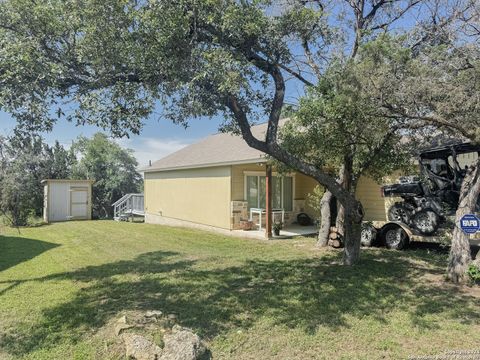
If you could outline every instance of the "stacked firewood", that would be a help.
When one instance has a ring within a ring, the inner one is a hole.
[[[328,245],[334,247],[334,248],[338,248],[342,247],[343,240],[343,236],[338,230],[336,227],[331,227],[330,229]]]

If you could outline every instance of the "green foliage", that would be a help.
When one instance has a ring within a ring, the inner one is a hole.
[[[26,226],[29,222],[29,217],[41,216],[43,205],[43,187],[40,180],[47,179],[65,178],[70,174],[73,164],[76,160],[72,153],[66,150],[57,142],[52,148],[46,144],[38,136],[24,139],[8,140],[4,138],[0,139],[1,156],[0,179],[0,208],[9,224],[15,226]]]
[[[370,56],[366,52],[358,62],[335,63],[326,73],[317,86],[309,90],[306,96],[302,98],[293,119],[286,124],[281,133],[282,146],[315,166],[329,169],[336,174],[347,158],[353,159],[353,180],[358,179],[361,175],[366,174],[378,180],[396,170],[409,164],[411,145],[402,141],[401,132],[397,131],[398,123],[382,113],[372,97],[372,93],[366,91],[366,79],[365,72],[373,66],[378,66],[376,56]]]
[[[480,265],[475,263],[471,263],[468,268],[467,270],[467,274],[472,283],[476,284],[480,284]]]
[[[252,62],[252,55],[289,64],[294,58],[289,46],[293,35],[322,43],[328,40],[325,15],[318,7],[298,9],[290,7],[277,16],[271,16],[272,1],[241,2],[229,0],[195,0],[165,1],[107,0],[30,2],[26,0],[8,0],[0,3],[0,81],[0,107],[11,114],[19,121],[19,131],[50,130],[59,117],[80,124],[95,124],[119,136],[140,132],[143,120],[153,113],[155,100],[164,104],[164,116],[184,125],[189,118],[198,116],[231,115],[225,104],[225,96],[233,93],[252,116],[251,121],[261,118],[270,107],[272,80]]]
[[[111,204],[126,193],[141,191],[142,183],[140,174],[136,171],[137,163],[130,150],[124,149],[101,133],[94,135],[92,139],[81,138],[68,150],[57,142],[52,146],[46,145],[40,137],[18,138],[8,139],[0,138],[0,209],[9,225],[18,226],[24,226],[30,224],[33,218],[41,216],[44,202],[42,179],[96,179],[93,189],[94,200],[93,205],[95,216],[102,217],[111,216]]]
[[[313,210],[315,216],[314,217],[315,219],[319,219],[321,214],[321,206],[320,202],[325,192],[325,189],[321,186],[316,185],[312,193],[307,194],[307,199],[306,199],[308,207]]]
[[[273,222],[272,227],[272,229],[276,232],[281,230],[282,228],[283,230],[283,224],[280,220],[279,222]]]
[[[364,61],[361,70],[366,80],[364,90],[372,99],[383,116],[388,116],[402,124],[404,134],[413,137],[423,137],[426,143],[440,133],[457,138],[461,137],[479,142],[478,131],[480,124],[480,100],[474,94],[480,90],[478,79],[480,75],[480,47],[468,43],[424,46],[421,52],[412,49],[405,37],[393,37],[385,35],[365,45],[362,49],[361,56],[369,61]]]
[[[78,154],[79,160],[72,172],[72,177],[80,179],[91,179],[95,180],[93,188],[93,208],[94,216],[100,218],[110,217],[114,214],[111,204],[127,193],[136,193],[140,191],[142,180],[141,176],[136,169],[138,164],[130,149],[125,149],[102,133],[97,133],[90,139],[83,137],[78,139],[73,146],[74,151]]]

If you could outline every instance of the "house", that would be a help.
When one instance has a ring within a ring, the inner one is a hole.
[[[212,230],[229,231],[241,229],[241,222],[251,218],[257,225],[261,219],[262,228],[266,225],[265,210],[267,193],[266,189],[268,164],[264,153],[249,147],[240,136],[227,133],[217,133],[152,163],[149,167],[144,169],[145,222],[178,226],[190,226]],[[274,211],[274,221],[279,221],[282,216],[286,227],[296,222],[298,213],[307,213],[312,219],[315,215],[307,200],[308,196],[318,184],[314,179],[297,172],[281,176],[273,168],[271,182],[272,207]],[[381,196],[380,185],[368,178],[363,178],[359,181],[357,193],[366,210],[366,220],[386,220],[385,200]],[[265,135],[267,123],[251,127],[254,136],[261,138]]]

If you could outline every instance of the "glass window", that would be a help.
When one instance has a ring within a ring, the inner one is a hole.
[[[293,178],[291,177],[284,177],[283,180],[283,207],[285,211],[293,211]]]
[[[278,209],[282,208],[282,191],[281,187],[282,183],[282,178],[280,177],[272,177],[272,206],[274,209]]]
[[[272,179],[272,207],[275,209],[280,209],[282,208],[286,211],[293,211],[293,178],[288,176],[283,177],[273,176]],[[266,208],[266,176],[247,176],[246,179],[247,185],[246,185],[248,208]]]
[[[261,176],[259,177],[260,181],[260,185],[259,200],[259,207],[265,209],[266,207],[266,178],[265,176]]]
[[[247,176],[247,196],[248,208],[254,208],[258,207],[258,177],[256,176]]]

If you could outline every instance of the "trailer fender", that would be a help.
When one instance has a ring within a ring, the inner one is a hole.
[[[392,221],[384,224],[379,231],[380,239],[388,248],[400,250],[405,248],[411,240],[413,235],[413,231],[406,224],[399,222]],[[395,234],[391,232],[397,230]],[[392,235],[394,237],[391,239]]]

